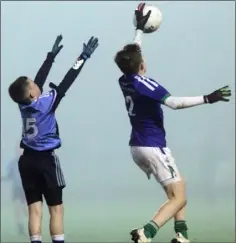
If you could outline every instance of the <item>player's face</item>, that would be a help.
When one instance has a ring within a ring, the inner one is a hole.
[[[41,94],[41,92],[37,84],[35,84],[35,82],[29,79],[29,85],[30,95],[33,99],[38,98]]]

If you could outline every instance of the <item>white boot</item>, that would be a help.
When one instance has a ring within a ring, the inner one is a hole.
[[[190,243],[190,240],[186,239],[181,233],[177,233],[174,239],[172,239],[171,243]]]
[[[131,234],[132,238],[130,239],[135,243],[149,243],[151,242],[151,238],[147,238],[144,233],[144,228],[140,228],[142,229],[136,229],[132,230],[130,234]]]

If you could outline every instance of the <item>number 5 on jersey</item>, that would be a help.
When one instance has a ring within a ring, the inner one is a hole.
[[[23,118],[23,137],[27,137],[27,138],[31,139],[37,136],[38,132],[38,129],[36,125],[36,119],[34,118]]]
[[[134,104],[133,100],[131,96],[126,96],[125,99],[127,106],[127,108],[129,116],[135,116],[136,115],[133,110],[134,110]]]

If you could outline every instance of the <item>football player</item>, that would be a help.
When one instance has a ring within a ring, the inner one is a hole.
[[[171,151],[167,146],[166,133],[164,126],[164,116],[162,106],[163,105],[175,110],[202,105],[214,104],[218,102],[225,102],[229,101],[228,97],[231,96],[231,92],[227,85],[207,95],[203,95],[192,97],[177,97],[173,95],[158,82],[154,79],[146,76],[146,65],[141,50],[142,33],[150,15],[150,11],[144,16],[143,11],[146,4],[142,3],[135,12],[137,23],[136,33],[134,43],[124,46],[122,50],[118,51],[115,57],[115,62],[123,74],[119,79],[119,84],[124,97],[127,111],[132,128],[129,144],[133,159],[140,169],[144,171],[149,179],[153,175],[157,181],[161,184],[166,194],[168,199],[158,210],[154,217],[146,224],[142,227],[132,230],[131,234],[132,240],[136,243],[148,243],[154,238],[160,228],[169,220],[173,218],[176,235],[171,243],[188,243],[187,226],[184,213],[187,202],[185,188],[185,183],[178,169]]]
[[[13,101],[18,104],[21,115],[23,126],[21,145],[23,153],[19,160],[19,171],[28,206],[29,216],[29,231],[31,243],[41,243],[42,202],[44,197],[48,206],[50,214],[50,232],[53,243],[64,243],[63,214],[63,189],[66,185],[58,156],[55,154],[55,150],[62,146],[57,122],[55,116],[55,112],[59,104],[87,61],[98,46],[98,38],[91,37],[87,44],[83,44],[83,50],[73,66],[69,70],[61,82],[57,87],[54,83],[50,83],[51,90],[49,92],[42,94],[44,84],[46,80],[55,58],[62,48],[61,41],[63,36],[59,35],[57,38],[51,50],[47,55],[46,59],[39,70],[34,80],[26,76],[22,76],[16,79],[9,87],[9,94]]]

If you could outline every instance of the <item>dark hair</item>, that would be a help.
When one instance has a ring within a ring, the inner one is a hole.
[[[117,53],[114,60],[117,65],[124,74],[128,74],[137,73],[139,72],[140,65],[143,61],[142,55],[140,47],[136,44],[129,44],[125,46],[124,47],[124,48],[118,52]]]
[[[8,91],[10,96],[14,102],[19,103],[25,104],[29,103],[26,96],[27,92],[27,88],[29,83],[28,82],[28,78],[25,76],[20,76],[22,77],[17,78],[9,87]]]

